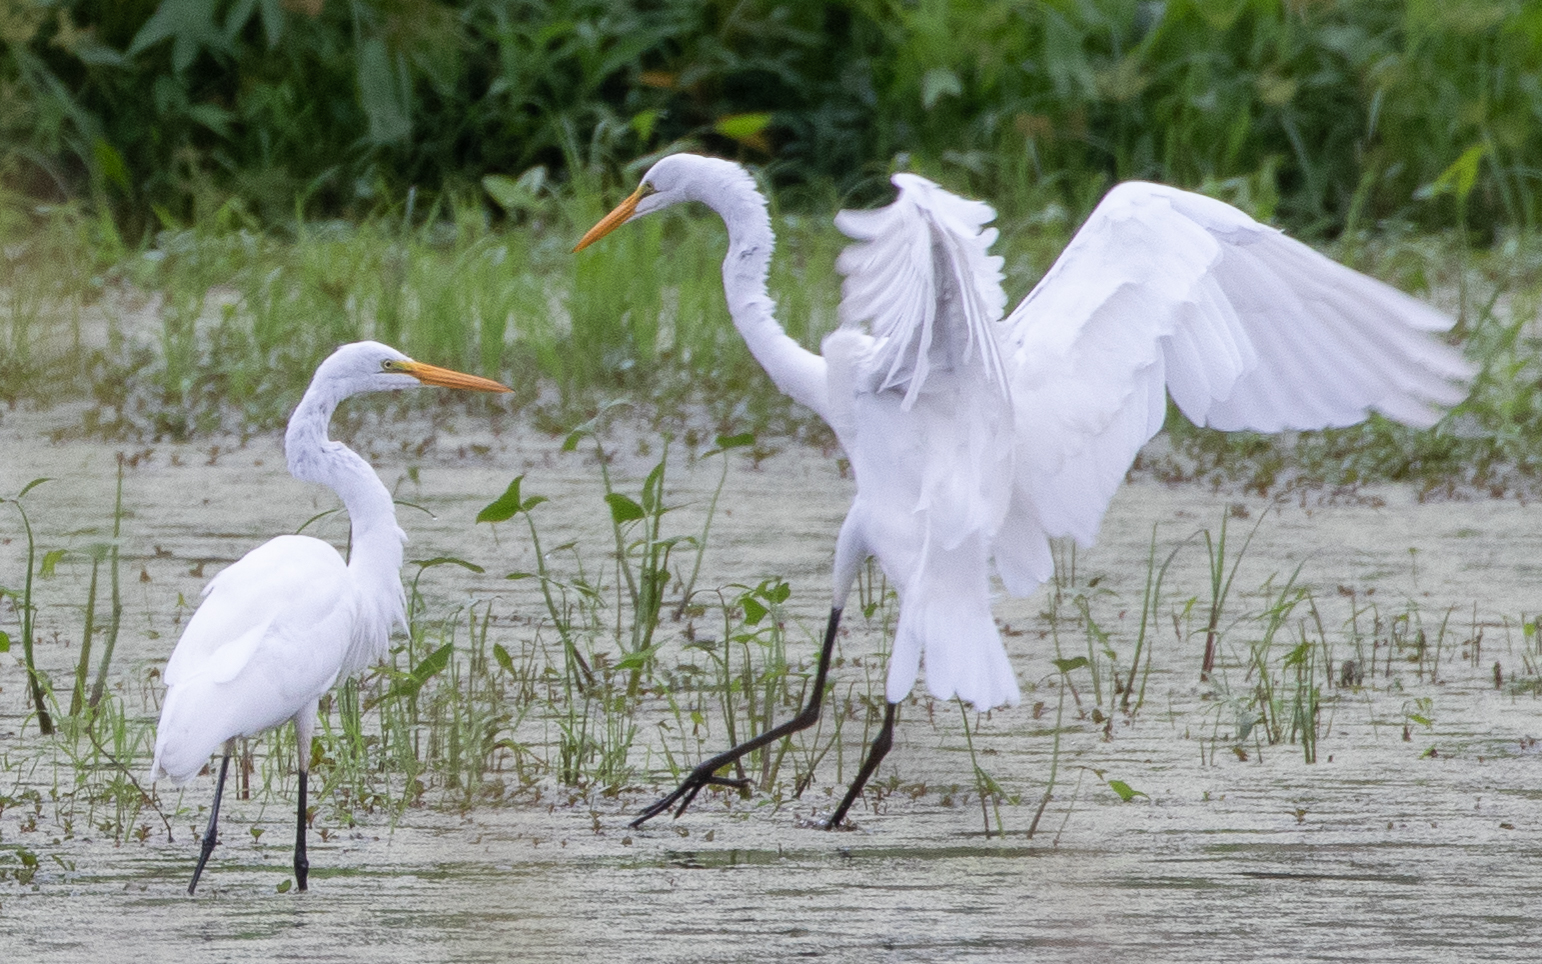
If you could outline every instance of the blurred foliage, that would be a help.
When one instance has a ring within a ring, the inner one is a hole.
[[[843,196],[877,195],[887,172],[900,165],[949,172],[948,183],[992,198],[1010,212],[1027,188],[1051,186],[1080,207],[1113,179],[1140,177],[1190,185],[1248,183],[1262,208],[1305,230],[1333,232],[1388,215],[1429,224],[1536,228],[1542,210],[1542,4],[1519,0],[839,0],[0,0],[0,177],[31,198],[88,197],[132,231],[189,220],[233,202],[265,224],[306,216],[363,216],[414,187],[427,201],[476,188],[484,176],[538,173],[557,181],[615,175],[624,162],[676,146],[693,146],[767,165],[777,186],[832,185]],[[1460,161],[1472,177],[1460,208],[1444,202]]]
[[[614,396],[644,397],[669,430],[760,433],[830,443],[826,432],[769,386],[728,321],[717,274],[722,226],[676,214],[643,222],[575,260],[568,247],[651,158],[674,148],[702,149],[751,163],[770,194],[781,243],[769,284],[791,335],[810,347],[834,326],[839,295],[833,209],[884,200],[890,171],[913,168],[998,205],[1009,292],[1027,292],[1110,182],[1139,176],[1195,187],[1332,244],[1334,257],[1438,301],[1461,318],[1455,337],[1483,367],[1471,398],[1431,433],[1382,422],[1285,441],[1202,431],[1173,418],[1170,455],[1145,460],[1152,473],[1272,491],[1295,484],[1410,479],[1426,490],[1536,491],[1542,468],[1542,342],[1534,326],[1542,290],[1542,4],[1520,0],[1042,0],[785,0],[0,0],[0,402],[92,395],[83,428],[92,434],[176,438],[280,423],[314,366],[339,341],[374,336],[428,359],[509,379],[539,426],[560,427]]]

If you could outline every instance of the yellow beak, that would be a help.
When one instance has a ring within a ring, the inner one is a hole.
[[[609,233],[631,218],[637,205],[644,195],[644,187],[640,187],[588,231],[573,249],[574,253],[582,250]]]
[[[512,389],[492,380],[414,361],[402,361],[399,370],[416,378],[426,385],[466,390],[501,393],[511,392]]]

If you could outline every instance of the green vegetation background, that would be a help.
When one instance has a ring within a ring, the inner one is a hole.
[[[1475,227],[1537,225],[1542,147],[1542,5],[1521,0],[1044,0],[1038,3],[983,0],[650,0],[6,0],[0,20],[0,140],[6,180],[36,196],[90,196],[136,227],[156,211],[186,219],[202,204],[235,198],[270,224],[302,214],[365,216],[412,185],[429,194],[473,189],[484,174],[517,174],[540,164],[560,180],[576,166],[609,166],[686,141],[770,165],[778,186],[833,184],[839,194],[871,191],[901,153],[949,167],[958,186],[992,198],[1016,196],[1025,182],[1056,181],[1073,197],[1119,178],[1149,178],[1186,185],[1235,177],[1256,178],[1278,198],[1278,214],[1294,226],[1336,231],[1367,217],[1432,217],[1410,202],[1468,149],[1482,151],[1468,217]]]
[[[1409,433],[1381,424],[1312,442],[1327,448],[1313,471],[1341,481],[1386,476],[1471,481],[1502,489],[1532,470],[1540,366],[1523,322],[1536,311],[1542,188],[1542,4],[1520,0],[974,0],[649,0],[0,0],[0,395],[11,401],[93,396],[83,427],[94,433],[178,436],[279,423],[317,360],[340,341],[373,336],[435,360],[513,379],[555,429],[612,395],[641,389],[665,410],[703,405],[718,429],[813,431],[758,375],[727,321],[717,280],[720,230],[671,218],[634,226],[578,259],[566,249],[655,155],[684,147],[735,157],[757,168],[774,197],[782,246],[772,284],[792,334],[812,346],[835,322],[834,209],[883,201],[892,170],[918,169],[1001,210],[1011,294],[1023,294],[1101,193],[1117,179],[1150,178],[1219,195],[1461,315],[1458,336],[1486,366],[1473,402],[1435,433]],[[1251,484],[1275,485],[1284,462],[1273,442],[1212,438],[1177,425],[1187,460],[1161,471],[1211,471],[1246,454]]]

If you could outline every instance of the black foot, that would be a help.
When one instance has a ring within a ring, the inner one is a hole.
[[[708,786],[717,786],[746,789],[752,785],[750,780],[715,776],[714,771],[718,767],[706,768],[716,760],[711,760],[694,769],[675,791],[646,808],[629,826],[634,829],[639,828],[647,821],[669,810],[679,801],[675,817],[682,815],[702,789]]]
[[[888,702],[884,722],[878,734],[871,745],[868,755],[858,775],[840,804],[829,819],[824,825],[824,829],[829,830],[837,829],[844,819],[848,810],[860,795],[866,783],[892,746],[898,704]]]
[[[719,786],[746,789],[752,781],[716,776],[717,771],[758,749],[814,724],[818,719],[828,671],[841,614],[841,609],[832,609],[811,693],[807,704],[794,719],[705,761],[693,770],[675,791],[646,808],[629,826],[634,829],[639,828],[647,821],[675,807],[675,818],[681,816],[705,786]]]

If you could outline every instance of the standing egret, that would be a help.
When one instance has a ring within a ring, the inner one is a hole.
[[[833,603],[810,699],[796,718],[700,764],[675,791],[642,812],[634,827],[677,804],[677,818],[705,785],[744,785],[715,773],[744,754],[816,722],[840,614],[862,560],[875,555],[899,593],[900,613],[887,679],[885,720],[853,785],[825,825],[837,827],[891,744],[897,704],[911,691],[924,658],[927,687],[938,700],[959,696],[981,709],[1019,702],[1019,690],[991,613],[990,571],[1016,596],[1026,595],[1054,574],[1049,539],[1069,535],[1086,547],[1137,452],[1163,425],[1168,394],[1197,425],[1263,431],[1349,426],[1375,411],[1408,425],[1429,426],[1462,397],[1472,368],[1433,334],[1450,329],[1453,320],[1387,285],[1348,269],[1219,200],[1159,185],[1131,181],[1112,188],[1033,292],[1006,317],[1000,257],[991,256],[993,210],[911,174],[895,175],[898,198],[886,208],[839,213],[835,224],[854,240],[837,262],[844,279],[839,328],[824,339],[821,356],[804,349],[778,325],[765,284],[774,241],[764,198],[745,169],[723,160],[678,153],[653,164],[636,191],[582,237],[580,250],[631,219],[686,201],[702,201],[725,221],[730,241],[722,276],[732,319],[751,351],[782,392],[816,411],[832,427],[854,470],[858,491],[835,544]]]
[[[510,391],[498,382],[417,362],[381,343],[363,342],[342,346],[321,364],[287,426],[285,449],[289,471],[300,480],[327,485],[342,498],[351,522],[351,550],[347,563],[330,544],[307,536],[283,535],[261,545],[211,579],[162,676],[167,688],[158,727],[151,778],[167,777],[181,785],[200,773],[217,747],[224,746],[211,814],[188,894],[192,894],[216,842],[219,808],[234,737],[253,735],[292,719],[296,729],[299,784],[294,866],[298,890],[307,890],[306,825],[308,765],[319,700],[334,684],[384,657],[393,626],[406,626],[405,599],[400,578],[405,535],[397,524],[392,497],[367,461],[343,444],[327,438],[329,420],[340,401],[355,394],[429,385],[488,392]]]

